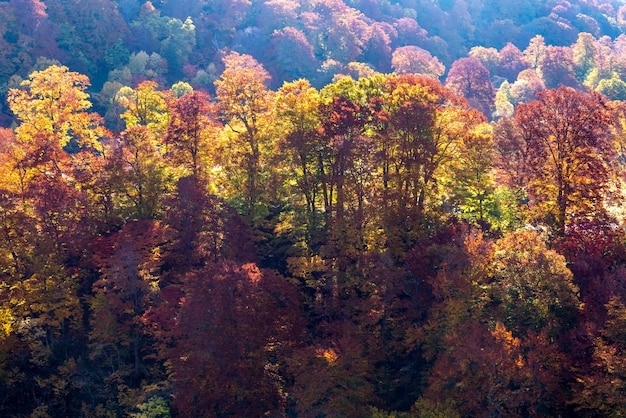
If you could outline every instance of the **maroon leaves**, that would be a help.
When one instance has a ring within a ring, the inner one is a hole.
[[[295,294],[285,279],[271,272],[259,270],[254,264],[241,265],[231,262],[221,262],[187,274],[185,281],[185,295],[180,302],[180,308],[176,316],[177,326],[173,330],[174,345],[164,350],[169,362],[173,384],[176,391],[175,408],[182,415],[216,417],[225,415],[248,416],[260,416],[281,410],[286,400],[283,395],[284,381],[282,358],[290,349],[297,323],[297,315],[294,310],[296,302]]]

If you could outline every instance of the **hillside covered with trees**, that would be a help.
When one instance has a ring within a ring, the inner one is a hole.
[[[497,89],[505,79],[512,85],[524,69],[535,69],[548,88],[557,87],[559,83],[584,85],[620,100],[624,94],[624,38],[621,34],[626,25],[626,7],[619,1],[581,0],[569,2],[564,0],[477,1],[455,0],[358,1],[242,0],[167,0],[142,3],[132,0],[11,0],[0,2],[0,92],[3,96],[35,70],[41,70],[52,64],[63,64],[91,79],[95,111],[107,116],[107,127],[120,131],[110,100],[121,86],[135,87],[142,80],[153,80],[165,89],[180,81],[189,82],[194,88],[214,93],[214,83],[224,69],[223,57],[232,51],[252,56],[270,73],[269,87],[277,90],[284,82],[306,77],[318,90],[344,74],[357,79],[375,73],[419,73],[442,77],[462,58],[476,57],[489,72]],[[12,121],[9,108],[5,105],[0,111],[4,116],[3,125],[8,127]],[[536,89],[531,74],[523,74],[517,87],[527,81]],[[516,88],[510,102],[524,101],[523,93]]]
[[[0,84],[4,101],[0,149],[0,417],[437,417],[622,416],[626,410],[626,232],[624,228],[626,95],[626,7],[616,1],[326,1],[124,1],[13,0],[0,2]]]

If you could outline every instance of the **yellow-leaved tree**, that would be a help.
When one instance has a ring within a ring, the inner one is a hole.
[[[269,185],[271,181],[268,159],[272,156],[271,125],[273,113],[272,92],[266,88],[266,83],[270,78],[269,74],[253,57],[233,52],[224,58],[225,69],[220,78],[215,83],[217,87],[216,93],[222,118],[232,135],[224,147],[224,156],[228,158],[223,163],[229,182],[239,189],[242,209],[244,214],[254,219],[263,215],[264,197],[270,189]]]
[[[87,110],[92,106],[86,89],[90,84],[87,76],[69,71],[67,67],[53,65],[43,70],[34,72],[16,89],[9,90],[8,103],[18,122],[13,135],[2,131],[2,145],[6,152],[0,164],[0,172],[13,182],[4,181],[0,190],[1,237],[0,242],[0,319],[6,340],[1,353],[3,371],[19,366],[18,359],[25,358],[38,371],[16,383],[32,389],[32,397],[48,403],[49,389],[55,377],[50,370],[70,370],[73,360],[69,355],[82,332],[82,310],[78,295],[80,277],[72,263],[84,254],[88,237],[94,224],[89,222],[93,203],[89,190],[102,148],[99,140],[106,134],[101,117]]]
[[[97,140],[104,134],[104,130],[101,126],[101,118],[97,114],[86,112],[91,106],[89,95],[86,91],[90,84],[88,77],[78,73],[69,71],[68,67],[53,65],[44,70],[32,72],[28,79],[23,81],[20,89],[10,89],[8,95],[8,102],[11,110],[19,121],[19,125],[15,130],[17,140],[24,143],[32,143],[43,136],[49,140],[57,142],[61,147],[65,147],[73,140],[81,147],[86,146],[99,147]]]

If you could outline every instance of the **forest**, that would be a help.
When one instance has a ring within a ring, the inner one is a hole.
[[[626,414],[626,7],[621,1],[451,0],[166,0],[142,3],[129,0],[0,0],[0,412],[0,416],[32,418],[295,417],[445,418],[464,417],[617,417]]]

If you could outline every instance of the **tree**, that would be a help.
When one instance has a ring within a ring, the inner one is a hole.
[[[51,163],[49,154],[32,166],[23,165],[15,171],[28,170],[28,177],[25,182],[20,171],[18,184],[11,185],[11,190],[3,189],[0,197],[2,234],[0,253],[2,277],[0,281],[0,306],[4,335],[0,339],[0,359],[3,368],[17,372],[8,376],[10,383],[5,400],[10,403],[17,402],[22,410],[31,408],[39,402],[46,403],[51,413],[68,415],[67,405],[64,401],[71,387],[71,380],[63,371],[65,362],[72,363],[71,353],[80,347],[81,336],[85,331],[82,325],[82,310],[80,300],[80,275],[77,268],[93,226],[89,214],[89,201],[78,180],[80,170],[71,170],[65,165],[68,161],[67,153],[59,151],[55,154],[66,158]],[[52,382],[59,382],[58,391],[50,390]],[[8,164],[3,170],[13,168],[10,153]],[[6,171],[8,179],[15,180],[10,171]],[[52,167],[58,163],[62,168],[57,171]],[[18,163],[26,163],[29,159],[18,159]],[[24,393],[15,398],[15,391]]]
[[[495,150],[491,127],[486,124],[471,126],[472,130],[462,137],[454,151],[453,161],[450,165],[450,177],[444,179],[451,184],[447,187],[451,190],[450,197],[451,203],[458,205],[462,211],[461,216],[484,225],[490,218],[494,210],[493,193],[495,188],[492,177],[490,172],[494,165]]]
[[[398,48],[392,53],[391,64],[394,70],[398,75],[409,74],[419,74],[428,76],[437,79],[442,76],[445,70],[444,66],[437,58],[432,56],[428,51],[415,46],[406,46]]]
[[[620,296],[614,295],[606,305],[608,319],[593,342],[592,368],[587,374],[577,376],[579,394],[574,400],[577,411],[584,414],[601,414],[605,416],[618,416],[626,412],[626,408],[621,397],[621,393],[625,388],[624,382],[626,375],[626,359],[623,352],[626,347],[626,339],[624,333],[624,328],[626,324],[626,306]]]
[[[131,85],[139,84],[144,81],[149,80],[165,85],[164,75],[167,71],[166,62],[159,54],[155,52],[148,54],[142,50],[136,53],[131,53],[127,60],[128,64],[121,69],[115,70],[109,73],[109,79],[115,79],[126,85]]]
[[[495,98],[495,111],[494,116],[498,118],[505,117],[509,117],[513,116],[514,112],[514,106],[511,102],[511,91],[510,84],[505,80],[497,91]]]
[[[536,99],[537,93],[545,89],[545,85],[535,70],[528,69],[519,73],[516,81],[511,86],[510,91],[510,95],[514,105],[518,105],[521,103],[525,103]]]
[[[526,176],[527,148],[518,126],[514,122],[513,118],[508,117],[504,117],[493,123],[493,136],[495,144],[495,149],[498,154],[495,163],[497,168],[496,177],[499,183],[513,189],[521,189],[526,185],[528,180]]]
[[[183,21],[173,18],[166,18],[165,26],[166,30],[166,34],[164,38],[161,42],[160,53],[167,61],[170,73],[181,74],[181,70],[184,65],[188,63],[190,56],[196,45],[196,29],[191,17],[187,16],[187,18]]]
[[[455,329],[447,332],[443,338],[444,346],[428,375],[428,385],[423,396],[431,402],[442,404],[446,401],[451,401],[455,410],[463,416],[495,416],[499,415],[517,417],[538,414],[550,414],[555,408],[553,397],[558,388],[559,370],[562,359],[554,346],[550,346],[545,336],[532,335],[525,339],[516,338],[503,324],[498,322],[492,330],[474,320],[467,319]]]
[[[294,384],[290,387],[296,401],[295,412],[304,417],[329,416],[367,416],[367,406],[377,402],[372,376],[372,365],[364,356],[362,344],[358,339],[357,335],[338,335],[333,337],[333,341],[321,341],[317,346],[307,347],[296,352],[289,362],[292,370]]]
[[[184,296],[179,302],[175,318],[176,326],[171,330],[173,342],[164,347],[172,382],[177,395],[174,401],[174,408],[180,415],[213,417],[232,416],[261,416],[272,413],[279,413],[285,409],[284,363],[286,355],[291,350],[294,336],[298,331],[298,316],[294,309],[297,297],[292,286],[283,278],[272,272],[260,269],[254,264],[238,264],[231,261],[222,261],[191,272],[185,277]]]
[[[275,71],[277,74],[277,80],[295,80],[303,77],[308,78],[314,75],[313,71],[318,65],[312,46],[302,31],[292,27],[286,27],[274,32],[271,37],[271,53],[273,57]]]
[[[500,57],[497,48],[488,48],[480,46],[475,46],[468,52],[468,56],[478,59],[492,75],[498,69]]]
[[[512,83],[517,78],[519,73],[524,70],[529,68],[529,64],[521,51],[516,46],[511,43],[507,43],[499,52],[498,58],[498,66],[495,72],[498,75],[505,78]]]
[[[305,80],[299,80],[289,83],[285,83],[278,91],[275,97],[277,116],[281,124],[283,135],[279,140],[278,149],[285,153],[284,160],[292,176],[295,180],[295,187],[299,195],[304,198],[307,230],[306,237],[309,245],[311,245],[312,235],[319,226],[320,220],[321,192],[322,175],[324,171],[324,165],[319,163],[324,151],[319,132],[320,124],[319,113],[321,101],[319,93]]]
[[[116,67],[108,65],[107,54],[113,48],[116,43],[128,37],[129,31],[127,23],[118,11],[117,2],[110,0],[92,0],[86,1],[63,0],[46,5],[50,20],[59,25],[60,32],[56,39],[60,47],[69,54],[67,61],[72,68],[89,72],[94,77]],[[128,59],[128,50],[124,59]]]
[[[399,242],[410,243],[427,223],[428,217],[438,214],[442,181],[445,171],[450,169],[457,149],[462,148],[466,138],[472,137],[474,130],[484,119],[478,112],[470,109],[467,102],[457,97],[449,90],[431,78],[415,76],[399,76],[386,79],[384,85],[385,98],[381,101],[381,110],[373,106],[375,111],[373,123],[377,131],[374,137],[376,167],[380,172],[378,182],[380,190],[382,223],[386,232],[389,247],[397,250]]]
[[[327,219],[327,227],[332,226],[330,231],[333,238],[330,252],[336,251],[342,255],[350,254],[356,248],[362,248],[364,235],[366,194],[372,190],[368,185],[371,178],[370,153],[369,149],[371,142],[364,132],[370,117],[370,110],[359,84],[350,78],[346,77],[328,86],[321,90],[322,100],[319,110],[321,129],[325,147],[325,164],[322,185],[322,190]]]
[[[164,141],[167,148],[166,156],[174,162],[184,166],[195,176],[200,175],[206,168],[208,164],[209,150],[216,145],[214,143],[219,127],[217,120],[216,109],[207,94],[200,92],[191,92],[172,101],[169,106],[171,114]]]
[[[400,42],[401,46],[414,45],[424,45],[428,34],[427,31],[420,27],[416,20],[413,18],[407,17],[403,17],[396,20],[395,27],[398,32],[398,42]]]
[[[10,3],[6,3],[0,6],[0,11],[3,17],[0,18],[0,35],[3,37],[0,40],[0,56],[3,56],[0,60],[0,72],[4,75],[0,79],[4,82],[12,75],[16,73],[17,62],[16,57],[18,49],[16,44],[13,42],[9,42],[12,35],[11,27],[14,20],[14,9]]]
[[[128,128],[106,148],[106,169],[108,173],[112,196],[118,212],[124,219],[154,219],[161,209],[161,204],[167,192],[172,189],[173,175],[166,165],[155,134],[145,126],[134,126]]]
[[[546,50],[546,46],[544,37],[540,35],[537,35],[531,39],[528,46],[524,51],[524,55],[527,61],[529,62],[532,69],[537,70],[539,67],[545,56]]]
[[[61,36],[59,25],[51,21],[46,11],[48,6],[43,2],[38,0],[11,0],[16,20],[19,41],[30,56],[23,57],[26,66],[32,65],[36,61],[33,57],[46,57],[54,59],[63,59],[67,57],[59,47],[57,40]]]
[[[574,62],[576,77],[581,84],[585,81],[590,72],[597,67],[597,62],[599,53],[596,39],[590,33],[579,33],[577,41],[572,47],[573,62]]]
[[[604,79],[600,80],[595,90],[601,94],[605,95],[611,100],[617,100],[622,101],[626,100],[626,83],[621,79],[615,75],[609,79]]]
[[[574,71],[574,65],[571,48],[555,46],[550,45],[546,48],[544,56],[539,65],[538,71],[547,88],[556,88],[561,85],[573,87],[578,86]]]
[[[318,30],[324,41],[322,45],[322,53],[328,59],[332,59],[340,62],[344,64],[351,62],[359,61],[369,39],[370,32],[370,28],[364,17],[360,11],[354,8],[347,6],[344,2],[333,0],[319,3],[320,13],[324,17]],[[327,8],[331,10],[323,10]]]
[[[558,350],[557,338],[572,326],[579,304],[571,273],[566,266],[565,259],[554,251],[548,250],[540,236],[533,231],[522,231],[509,234],[494,243],[486,239],[478,231],[460,229],[465,232],[457,235],[457,243],[430,247],[430,256],[436,253],[443,264],[434,259],[437,271],[427,278],[432,287],[433,305],[417,339],[421,341],[424,357],[431,365],[427,372],[428,384],[423,393],[424,399],[437,403],[450,400],[457,411],[463,415],[480,416],[504,415],[509,416],[552,415],[566,404],[561,393],[565,356]]]
[[[248,0],[238,0],[234,1],[228,0],[219,0],[214,2],[206,3],[203,9],[206,11],[208,27],[216,29],[221,38],[225,41],[231,36],[233,28],[239,28],[246,20],[246,18],[252,6],[252,2]]]
[[[271,144],[268,129],[268,125],[272,112],[272,93],[265,87],[270,77],[266,70],[251,56],[233,52],[224,57],[225,69],[220,78],[215,82],[221,115],[226,125],[234,135],[233,140],[228,146],[230,155],[238,158],[231,160],[231,164],[240,164],[240,167],[228,167],[235,171],[243,170],[243,178],[239,186],[243,201],[243,210],[245,214],[253,219],[261,213],[258,205],[262,203],[263,188],[262,181],[267,172],[267,160]]]
[[[376,72],[371,65],[365,63],[357,62],[349,62],[344,68],[343,74],[339,74],[334,77],[333,80],[337,80],[346,76],[357,80],[370,77],[376,74]]]
[[[125,121],[127,128],[138,126],[143,126],[148,128],[153,131],[157,135],[161,135],[166,129],[168,120],[167,105],[167,94],[157,90],[158,84],[153,81],[142,81],[135,89],[125,86],[118,91],[115,98],[126,110],[121,116]]]
[[[267,25],[268,32],[272,32],[284,28],[297,25],[299,17],[300,7],[300,3],[294,0],[267,0],[259,7],[260,11],[258,18],[258,22],[263,22],[259,26],[263,25],[263,26]]]
[[[148,1],[142,5],[141,12],[138,19],[133,22],[131,26],[137,38],[139,38],[145,50],[150,51],[158,51],[160,55],[166,58],[164,64],[168,66],[171,74],[180,74],[182,68],[188,61],[190,55],[196,45],[196,28],[190,15],[183,21],[177,18],[161,15],[160,10],[156,9],[152,3]]]
[[[499,305],[503,316],[497,319],[518,336],[524,336],[529,329],[538,334],[545,330],[550,338],[554,338],[573,327],[581,304],[578,298],[579,288],[574,284],[572,272],[567,268],[565,257],[552,250],[548,250],[540,235],[533,231],[521,231],[510,233],[495,243],[492,267],[493,278],[491,295],[493,302]],[[493,312],[500,312],[497,308]]]
[[[11,168],[17,176],[22,203],[29,201],[33,207],[43,207],[41,213],[35,215],[42,224],[42,237],[47,236],[53,248],[63,249],[62,253],[81,244],[78,238],[81,232],[77,226],[82,219],[86,219],[89,205],[86,201],[88,184],[94,171],[91,165],[97,158],[95,154],[103,149],[99,140],[105,133],[100,116],[85,112],[91,105],[85,91],[89,83],[86,76],[69,72],[67,67],[51,66],[44,70],[34,72],[29,79],[23,82],[24,90],[11,89],[9,98],[12,109],[21,122],[15,130],[15,140],[6,150],[11,159]],[[83,234],[90,229],[85,225],[82,229]],[[65,256],[56,253],[60,260]]]
[[[56,143],[59,147],[64,147],[73,140],[78,147],[87,147],[99,149],[98,139],[104,134],[104,130],[100,127],[101,119],[98,115],[92,114],[86,112],[91,106],[86,90],[90,84],[86,76],[71,71],[66,67],[54,65],[44,70],[33,72],[28,79],[21,83],[22,89],[10,89],[7,101],[12,111],[21,122],[16,129],[16,138],[22,143],[27,144],[35,142],[35,138],[44,138],[48,141]]]
[[[174,83],[170,89],[172,95],[175,99],[179,99],[183,96],[187,94],[193,93],[193,88],[190,84],[186,82],[180,81],[181,82]]]
[[[489,71],[482,65],[478,59],[471,57],[469,58],[462,58],[454,62],[451,67],[445,82],[446,87],[459,96],[466,98],[472,106],[479,110],[489,118],[491,115],[494,102],[495,92],[493,85],[490,79]]]
[[[565,86],[555,90],[548,90],[539,94],[539,100],[519,106],[515,118],[516,123],[520,130],[527,150],[527,175],[529,180],[526,186],[537,216],[552,225],[558,234],[563,234],[567,223],[574,216],[590,216],[601,211],[612,170],[611,161],[614,157],[614,149],[611,141],[610,130],[613,120],[604,98],[596,92],[584,93]]]
[[[253,246],[244,222],[234,209],[221,198],[208,192],[208,187],[200,177],[188,176],[180,179],[172,196],[165,200],[166,211],[163,217],[168,229],[168,242],[164,250],[163,259],[168,268],[163,277],[163,282],[179,284],[185,274],[192,270],[226,259],[234,261],[249,262],[256,260],[256,250]]]
[[[36,31],[48,17],[46,12],[47,6],[39,0],[12,0],[11,2],[19,25],[21,30],[31,37],[34,36]]]
[[[137,380],[144,374],[142,356],[148,344],[144,341],[147,335],[140,317],[151,307],[158,295],[159,270],[161,262],[158,248],[164,240],[163,228],[159,222],[146,220],[128,222],[120,231],[106,237],[96,237],[90,245],[101,276],[93,284],[94,297],[90,303],[93,314],[90,337],[92,346],[92,356],[107,365],[111,374],[120,373],[126,377],[132,373]]]
[[[370,26],[369,41],[366,46],[363,60],[371,64],[379,72],[387,73],[391,70],[390,63],[392,56],[392,50],[391,46],[392,42],[392,37],[397,39],[397,31],[388,23],[382,23],[376,22]]]

